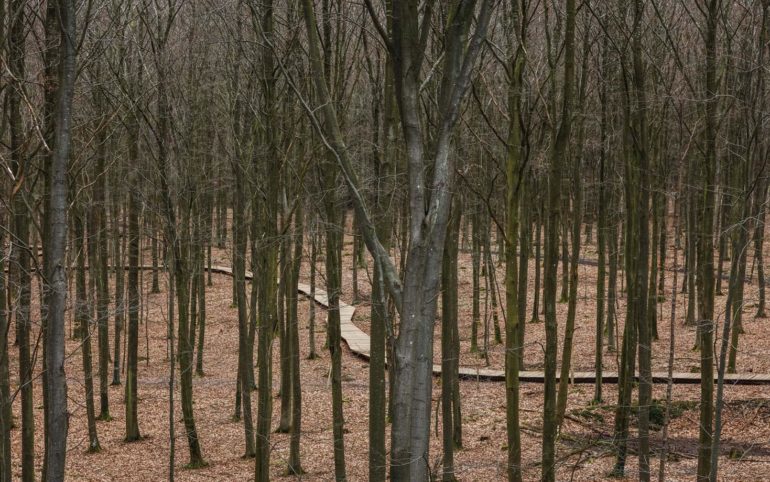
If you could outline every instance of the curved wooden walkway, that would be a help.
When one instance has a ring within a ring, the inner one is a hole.
[[[341,336],[353,354],[366,360],[370,359],[370,337],[353,323],[353,318],[356,308],[340,300],[339,304]],[[505,381],[505,375],[503,370],[466,367],[459,367],[459,378],[483,381]],[[742,373],[744,374],[725,374],[724,381],[726,385],[770,385],[770,374]],[[308,284],[298,283],[298,292],[327,309],[330,307],[327,294],[324,290],[316,289],[313,295]],[[673,373],[673,384],[700,384],[701,380],[699,373],[681,373]],[[577,384],[595,384],[596,376],[595,372],[573,372],[570,377],[571,382]],[[543,371],[520,371],[519,378],[520,382],[543,383],[545,377]],[[601,379],[605,383],[618,383],[618,372],[604,372]],[[669,379],[667,372],[653,372],[653,383],[667,383]],[[233,276],[232,268],[223,266],[211,266],[211,272]],[[441,366],[433,364],[433,372],[436,376],[441,374]],[[254,277],[251,272],[246,271],[246,279],[250,280]]]

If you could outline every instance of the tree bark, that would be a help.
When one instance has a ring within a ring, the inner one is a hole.
[[[548,213],[544,271],[545,328],[546,332],[545,361],[544,405],[542,471],[542,481],[551,482],[555,480],[556,467],[555,448],[557,423],[556,416],[556,365],[558,337],[556,311],[556,290],[559,242],[558,237],[560,222],[562,175],[562,167],[567,155],[570,137],[573,95],[575,76],[575,36],[576,8],[574,0],[566,0],[566,11],[564,58],[564,91],[560,126],[552,146],[548,188]]]
[[[74,95],[76,46],[75,27],[75,8],[73,0],[61,0],[59,4],[58,17],[61,38],[59,61],[59,87],[55,111],[55,141],[50,170],[50,189],[47,208],[48,238],[44,244],[44,255],[46,259],[46,320],[47,324],[46,343],[46,380],[49,398],[47,409],[46,430],[48,434],[45,479],[52,481],[63,480],[65,471],[67,434],[68,430],[67,389],[65,370],[65,315],[67,290],[65,260],[67,238],[68,182],[68,169],[70,153],[72,116],[72,100]]]
[[[722,6],[720,0],[709,0],[705,10],[706,24],[704,29],[705,67],[704,75],[705,87],[704,97],[705,107],[704,148],[705,159],[701,161],[702,173],[700,215],[698,230],[698,275],[697,279],[699,299],[699,335],[701,354],[701,401],[697,480],[708,480],[711,466],[711,450],[713,427],[714,358],[713,349],[714,311],[714,276],[713,245],[714,191],[716,184],[716,138],[718,126],[717,30],[721,15]]]
[[[92,363],[90,310],[86,282],[86,252],[84,244],[84,226],[82,213],[78,212],[73,216],[74,240],[74,247],[78,255],[76,276],[75,315],[76,328],[79,332],[79,337],[81,341],[81,346],[85,393],[86,415],[89,440],[88,452],[97,452],[101,450],[97,432],[94,401],[93,396],[93,376]]]
[[[459,195],[455,195],[449,223],[445,247],[445,254],[442,266],[442,302],[441,349],[442,357],[441,390],[443,465],[442,481],[449,482],[456,480],[454,465],[454,451],[455,447],[454,432],[454,406],[455,400],[454,393],[457,383],[456,373],[458,368],[460,352],[455,349],[459,343],[457,314],[458,310],[457,287],[457,263],[459,231],[462,214],[462,204]]]

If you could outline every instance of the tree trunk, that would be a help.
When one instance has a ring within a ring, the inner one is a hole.
[[[704,149],[705,159],[700,161],[702,170],[701,199],[698,232],[698,275],[697,279],[699,291],[699,335],[701,354],[701,395],[698,463],[698,480],[708,480],[711,466],[711,452],[713,421],[714,361],[713,346],[714,316],[714,278],[713,245],[714,192],[716,181],[718,112],[717,31],[722,8],[718,0],[709,0],[706,10],[706,23],[704,31],[705,65],[704,77],[705,83],[705,106]]]
[[[87,218],[89,225],[89,239],[88,243],[89,253],[95,247],[93,254],[94,263],[90,266],[91,276],[95,278],[96,290],[96,306],[98,337],[98,349],[100,400],[99,420],[110,420],[109,399],[109,361],[110,356],[109,335],[109,281],[108,264],[105,192],[106,174],[105,165],[106,131],[100,130],[97,139],[98,145],[97,149],[96,178],[93,191],[93,206]],[[97,97],[101,104],[102,94],[97,91]],[[116,347],[119,337],[116,332]]]
[[[562,166],[567,156],[570,138],[575,69],[575,36],[576,8],[574,0],[567,0],[566,5],[565,43],[564,48],[564,92],[561,117],[561,124],[556,135],[552,148],[548,188],[548,214],[544,272],[545,329],[546,335],[545,357],[544,412],[543,431],[542,478],[543,482],[551,482],[555,481],[556,465],[555,448],[557,424],[556,415],[556,364],[558,339],[556,309],[556,293],[559,238],[562,179]]]
[[[342,229],[337,212],[336,196],[330,196],[334,199],[327,201],[326,214],[326,222],[328,227],[326,231],[326,242],[325,265],[328,301],[327,334],[331,363],[332,413],[335,478],[338,482],[346,480],[346,470],[344,444],[344,421],[343,412],[341,343],[339,301],[341,290],[341,281]],[[332,181],[327,181],[325,185],[332,190],[336,187],[331,174]]]
[[[603,343],[606,301],[607,225],[607,197],[606,193],[608,152],[608,115],[607,108],[609,91],[607,82],[602,82],[600,89],[600,137],[601,143],[599,165],[599,183],[597,223],[597,271],[596,294],[595,368],[596,376],[593,403],[598,404],[602,403],[603,397]],[[601,76],[607,79],[609,75],[609,37],[604,35],[601,53]]]
[[[506,353],[505,360],[507,459],[507,477],[509,482],[518,482],[522,480],[521,461],[521,449],[519,371],[523,364],[523,349],[524,319],[526,307],[526,267],[529,247],[525,241],[524,230],[528,229],[529,221],[526,215],[521,227],[521,242],[519,261],[522,265],[517,268],[516,247],[516,236],[519,229],[520,204],[522,189],[525,184],[524,169],[526,161],[523,155],[522,146],[521,104],[524,92],[523,75],[526,62],[527,20],[526,1],[513,1],[511,8],[512,21],[518,45],[511,64],[508,106],[510,118],[506,164],[506,212],[505,237],[506,241],[505,256],[506,265],[505,278],[506,307],[505,340]],[[539,270],[540,230],[538,224],[537,257],[535,261],[536,285],[539,285]],[[536,291],[534,312],[536,316],[539,296]]]
[[[454,466],[454,451],[455,447],[454,434],[454,393],[457,382],[456,374],[458,367],[459,352],[455,350],[457,343],[458,331],[457,266],[458,244],[460,222],[462,215],[462,206],[460,196],[456,195],[453,200],[453,206],[449,224],[442,267],[442,300],[441,351],[442,355],[441,392],[443,464],[442,481],[447,482],[456,480]]]
[[[324,125],[320,132],[326,140],[330,156],[337,164],[354,194],[354,205],[361,220],[361,230],[370,253],[382,267],[388,287],[401,317],[401,325],[395,345],[393,380],[394,391],[391,470],[393,480],[423,481],[428,478],[431,395],[432,391],[433,323],[435,319],[442,258],[455,171],[453,159],[449,155],[451,133],[457,120],[460,105],[469,87],[471,68],[483,42],[492,11],[492,2],[484,0],[480,8],[475,30],[466,48],[465,36],[474,17],[474,6],[471,2],[459,4],[446,30],[445,39],[446,52],[440,106],[442,118],[436,139],[433,175],[430,182],[425,179],[423,133],[421,127],[419,98],[421,53],[417,4],[413,2],[393,4],[392,31],[397,38],[398,53],[393,55],[397,97],[407,154],[410,216],[409,231],[411,235],[402,283],[396,273],[396,268],[377,236],[365,202],[359,191],[361,185],[354,170],[341,134],[335,108],[325,79],[313,2],[304,0],[303,7],[312,70]],[[431,21],[429,14],[422,22]]]
[[[519,235],[520,243],[518,265],[518,276],[517,283],[518,287],[517,302],[518,309],[517,332],[517,342],[516,353],[518,357],[518,366],[520,370],[524,368],[524,349],[527,308],[527,297],[529,288],[528,281],[529,260],[532,241],[531,227],[532,215],[530,209],[519,210],[521,218],[519,222]],[[531,181],[531,177],[524,174],[525,178],[520,182],[522,186],[518,189],[525,195],[529,194],[532,190]],[[540,263],[536,259],[536,266]],[[520,193],[519,204],[521,198]]]
[[[300,453],[302,404],[298,315],[298,286],[304,239],[304,211],[300,204],[295,213],[293,254],[290,269],[290,277],[288,281],[288,293],[289,297],[287,309],[287,335],[289,347],[290,362],[291,402],[290,449],[287,474],[300,475],[304,473],[300,460]]]
[[[15,316],[15,333],[19,354],[18,360],[21,414],[21,477],[24,482],[34,481],[35,475],[34,411],[33,400],[32,365],[30,347],[30,311],[31,291],[29,231],[29,215],[25,199],[28,190],[27,183],[23,182],[12,199],[13,229],[11,240],[11,257],[9,263],[10,283],[15,292],[8,300],[10,309],[12,300],[16,299]],[[21,109],[21,83],[25,75],[25,47],[24,42],[26,18],[23,0],[16,0],[9,3],[9,12],[16,12],[10,23],[8,42],[9,63],[8,67],[14,79],[19,79],[6,94],[10,136],[11,165],[15,179],[24,179],[30,169],[23,147],[24,142]]]
[[[319,240],[318,227],[318,223],[314,221],[311,225],[310,230],[311,249],[310,260],[310,294],[311,302],[309,308],[308,335],[309,339],[309,350],[308,359],[311,360],[317,359],[315,335],[315,321],[316,315],[315,298],[317,251]],[[374,338],[374,333],[371,337]],[[372,344],[376,343],[373,340]]]
[[[579,177],[581,161],[578,157],[574,162],[576,166],[574,170],[573,187],[575,194],[573,203],[571,245],[571,253],[569,279],[568,310],[565,328],[565,335],[562,350],[562,357],[560,369],[560,375],[557,398],[556,424],[561,426],[567,406],[568,389],[576,314],[577,310],[578,267],[580,256],[581,238],[580,234],[583,198]]]
[[[535,323],[540,321],[539,315],[540,311],[541,273],[541,259],[542,255],[541,251],[542,243],[543,209],[540,209],[538,215],[535,220],[536,225],[535,234],[535,255],[534,259],[535,263],[534,269],[535,273],[535,282],[533,300],[532,316],[530,322]]]
[[[113,359],[113,385],[120,385],[120,335],[123,328],[126,308],[124,299],[125,293],[124,253],[121,248],[120,219],[126,219],[122,216],[117,199],[113,200],[112,215],[113,257],[113,261],[115,276],[115,312],[114,323],[115,341]],[[136,137],[139,134],[129,132],[129,136],[135,136],[129,140],[129,146],[133,143],[137,142]],[[139,228],[137,227],[136,236],[139,236]],[[133,189],[136,187],[130,186],[129,189]],[[139,210],[140,206],[135,209]],[[123,233],[124,236],[128,233]]]
[[[182,209],[181,232],[173,228],[175,234],[170,237],[174,245],[172,258],[174,270],[174,281],[176,290],[178,321],[178,353],[181,399],[183,418],[188,445],[190,460],[187,467],[194,468],[206,465],[203,458],[193,411],[193,388],[192,384],[193,366],[193,346],[191,340],[189,312],[190,280],[189,264],[187,263],[189,248],[182,240],[189,236],[189,215],[187,210]],[[169,216],[170,222],[174,222],[173,216]]]
[[[141,440],[138,419],[138,385],[137,381],[140,296],[139,278],[140,258],[140,236],[139,213],[141,209],[141,194],[138,183],[138,173],[132,172],[129,183],[128,224],[128,265],[127,288],[128,313],[126,357],[126,380],[124,396],[125,406],[125,423],[126,431],[125,442],[131,442]],[[136,161],[138,157],[138,119],[134,116],[128,130],[129,138],[129,159]],[[122,289],[116,299],[116,304],[122,301]],[[122,273],[116,273],[117,278],[122,278]],[[123,259],[120,255],[115,259]],[[122,325],[122,314],[120,321]],[[116,315],[116,325],[118,320]]]
[[[479,351],[478,346],[478,331],[480,324],[480,297],[481,247],[481,236],[480,219],[481,215],[478,211],[478,206],[473,206],[472,223],[471,235],[472,255],[472,315],[471,336],[470,349],[471,353],[476,353]]]
[[[274,335],[278,326],[278,316],[277,312],[278,296],[276,283],[278,251],[275,242],[277,238],[278,200],[278,189],[275,182],[269,181],[271,175],[279,169],[279,158],[277,142],[273,133],[275,104],[274,54],[269,45],[265,45],[261,52],[262,64],[260,75],[265,97],[265,112],[263,122],[268,127],[265,131],[265,141],[269,154],[266,161],[255,166],[255,171],[262,174],[266,182],[263,187],[266,197],[264,201],[255,197],[252,201],[253,216],[257,217],[254,226],[258,220],[261,229],[261,239],[253,238],[252,245],[255,265],[260,268],[254,272],[263,273],[259,289],[258,360],[258,401],[257,406],[255,482],[266,482],[270,480],[270,428],[272,417],[272,349]],[[253,20],[260,23],[263,37],[272,42],[274,36],[273,13],[273,0],[267,0],[262,3],[261,17]]]
[[[93,379],[92,366],[90,312],[86,280],[86,252],[84,244],[84,230],[82,214],[78,212],[73,216],[74,238],[74,247],[78,256],[76,276],[75,313],[75,321],[81,342],[81,346],[85,393],[86,414],[89,440],[88,452],[99,452],[101,449],[97,433],[95,411],[93,396]],[[91,268],[95,270],[93,264]],[[90,259],[95,259],[95,256]]]
[[[194,283],[197,282],[198,306],[198,323],[199,327],[198,332],[196,359],[196,374],[201,377],[204,376],[203,363],[203,358],[205,339],[206,317],[206,287],[204,269],[203,265],[206,247],[202,245],[200,253],[200,264],[196,272]],[[210,229],[210,218],[206,221],[207,225],[202,232],[209,233]],[[207,244],[210,255],[210,236],[207,235]],[[209,267],[208,272],[211,276],[210,256],[209,258]],[[210,212],[207,206],[206,211]]]
[[[67,237],[68,183],[68,168],[70,161],[72,114],[72,100],[74,95],[76,46],[75,29],[75,6],[73,0],[62,0],[59,5],[57,23],[60,29],[59,66],[59,82],[55,113],[55,139],[50,169],[50,189],[47,208],[48,238],[44,244],[44,255],[46,268],[46,348],[45,352],[46,364],[45,379],[49,396],[46,412],[46,431],[48,435],[46,447],[45,478],[50,481],[63,480],[65,472],[67,433],[68,429],[67,396],[67,382],[65,372],[65,315],[67,290],[65,260]]]
[[[290,295],[288,291],[290,278],[290,267],[292,263],[290,249],[290,240],[285,236],[280,240],[279,271],[279,298],[278,307],[279,329],[280,389],[280,415],[278,427],[274,429],[276,433],[288,433],[291,426],[291,405],[292,399],[291,376],[291,352],[288,334],[288,302]],[[284,208],[283,224],[287,226],[290,220],[286,213],[287,209]]]
[[[244,182],[240,167],[236,165],[239,161],[234,159],[233,164],[234,185],[235,189],[233,200],[233,246],[234,250],[233,263],[233,269],[238,317],[238,350],[237,391],[236,398],[241,404],[236,410],[236,414],[243,414],[245,441],[245,457],[253,457],[255,453],[255,447],[254,428],[252,418],[251,393],[248,374],[251,370],[252,352],[249,343],[249,328],[248,301],[246,297],[246,284],[245,277],[247,234],[248,227],[245,221],[245,200]],[[242,407],[242,411],[238,408]]]
[[[12,482],[11,443],[11,430],[13,422],[12,402],[10,388],[10,372],[8,352],[8,335],[10,327],[6,293],[8,285],[8,279],[6,274],[5,263],[0,263],[0,459],[7,461],[0,468],[0,482]],[[5,246],[5,240],[6,220],[5,216],[0,216],[0,225],[4,227],[0,231],[0,246]],[[3,13],[3,6],[0,5],[0,13]]]

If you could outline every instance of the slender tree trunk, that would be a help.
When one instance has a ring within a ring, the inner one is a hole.
[[[203,267],[206,246],[201,246],[200,257],[200,264],[193,282],[197,282],[198,287],[197,291],[198,297],[198,318],[199,332],[197,341],[196,364],[196,374],[199,376],[204,376],[203,363],[203,356],[205,343],[206,315],[206,286],[204,270],[204,265]],[[207,218],[205,227],[202,232],[205,233],[210,233],[210,219],[208,214],[202,217]],[[206,242],[210,256],[210,236],[207,234],[207,240]],[[209,265],[208,274],[211,275],[210,257],[209,255]],[[206,212],[211,213],[207,205]]]
[[[309,350],[308,359],[312,360],[317,358],[315,334],[315,323],[316,315],[315,298],[317,251],[319,239],[318,229],[318,223],[314,221],[310,226],[311,231],[310,235],[311,243],[310,266],[310,295],[311,301],[309,309],[308,334],[309,340]]]
[[[92,213],[87,216],[90,231],[88,246],[90,252],[95,245],[93,260],[95,262],[90,266],[91,276],[95,278],[96,290],[96,306],[98,337],[98,345],[100,409],[99,420],[110,420],[109,399],[109,364],[110,360],[109,331],[109,284],[107,238],[105,193],[106,174],[105,161],[106,135],[99,132],[98,147],[94,189]],[[116,332],[116,348],[118,345],[119,336]],[[97,98],[101,100],[102,95],[98,93]]]
[[[675,327],[677,300],[678,280],[678,251],[679,247],[675,246],[673,253],[673,281],[671,295],[670,323],[669,332],[668,371],[668,381],[666,391],[666,409],[664,417],[662,440],[662,448],[660,456],[659,482],[665,482],[665,468],[668,457],[668,432],[671,415],[671,411],[673,388],[673,374],[675,355]],[[679,227],[679,215],[675,214],[675,221],[674,226],[675,232]],[[676,198],[674,202],[676,205]]]
[[[287,474],[300,475],[304,473],[300,459],[300,452],[302,412],[302,403],[298,315],[298,286],[304,239],[304,211],[300,205],[295,213],[293,255],[290,270],[290,278],[288,282],[289,297],[287,311],[287,325],[290,360],[291,402],[290,449]]]
[[[711,467],[711,451],[713,427],[714,364],[713,343],[714,319],[714,278],[713,245],[714,191],[716,183],[718,108],[717,32],[722,6],[718,0],[709,0],[706,9],[706,23],[704,31],[705,49],[705,110],[704,149],[705,159],[701,161],[702,177],[702,185],[698,235],[698,275],[697,279],[699,287],[699,335],[701,354],[701,395],[698,463],[698,480],[708,480]]]
[[[6,291],[7,283],[5,263],[0,262],[0,459],[6,461],[0,469],[0,482],[11,482],[11,446],[10,431],[13,423],[10,393],[10,379],[8,353],[8,333],[9,329],[8,316],[6,309]],[[5,246],[5,239],[6,221],[5,216],[0,216],[0,246]],[[0,22],[0,38],[5,38],[5,22]],[[0,2],[0,17],[5,18],[5,2]],[[5,189],[2,195],[6,195]]]
[[[245,221],[245,202],[244,182],[240,167],[236,166],[239,160],[233,160],[233,168],[235,191],[233,198],[233,244],[234,250],[233,269],[238,317],[238,367],[236,400],[241,403],[236,409],[236,414],[240,414],[242,409],[245,439],[245,457],[253,457],[255,453],[255,445],[254,428],[252,419],[251,390],[248,375],[251,369],[252,355],[249,345],[249,326],[248,303],[246,296],[246,283],[245,278],[247,231],[248,227]]]
[[[168,312],[167,329],[167,349],[169,369],[168,384],[168,437],[169,443],[168,476],[170,482],[173,482],[175,477],[176,445],[176,412],[175,408],[176,368],[176,360],[177,356],[174,344],[175,338],[174,332],[175,322],[175,307],[176,297],[175,270],[169,270],[168,277],[168,286],[167,307]],[[166,264],[173,267],[173,262],[174,251],[167,249]]]
[[[697,206],[696,208],[697,198],[694,184],[697,180],[695,163],[690,162],[688,168],[688,180],[690,187],[688,191],[687,216],[687,243],[685,257],[686,255],[686,289],[682,290],[688,294],[688,301],[685,325],[690,326],[695,326],[696,322],[697,298],[696,287],[697,237],[696,232]],[[699,336],[696,334],[696,346],[699,346]]]
[[[151,229],[150,233],[151,239],[151,252],[152,274],[151,289],[150,293],[155,294],[160,293],[159,278],[159,251],[157,235],[153,229],[154,224],[151,220],[149,224]]]
[[[94,401],[93,396],[93,374],[92,367],[90,310],[87,292],[86,275],[86,253],[84,243],[84,230],[82,214],[78,212],[73,216],[74,238],[74,247],[78,256],[76,276],[75,315],[75,321],[81,342],[81,346],[86,402],[86,413],[89,441],[88,452],[97,452],[101,450],[97,432]]]
[[[386,424],[387,420],[388,390],[386,383],[386,355],[389,343],[393,338],[393,329],[388,308],[389,299],[381,263],[375,257],[371,290],[372,294],[369,379],[369,480],[373,482],[386,482],[387,469]],[[390,249],[393,232],[395,217],[390,211],[396,189],[394,181],[397,163],[395,159],[395,132],[398,120],[394,92],[394,82],[392,64],[386,60],[384,76],[383,99],[383,132],[382,149],[375,148],[373,157],[375,173],[380,180],[373,204],[376,211],[376,228],[378,236],[386,250]],[[373,116],[376,123],[379,119],[376,104]],[[375,129],[373,142],[380,140]],[[378,147],[379,141],[372,144]]]
[[[569,299],[569,258],[569,231],[567,223],[565,219],[561,219],[561,224],[562,236],[560,237],[561,243],[561,264],[562,272],[560,288],[561,288],[561,293],[559,299],[559,303],[567,303]],[[563,201],[562,211],[567,213],[569,201],[563,198]]]
[[[8,279],[6,274],[5,263],[0,262],[0,459],[6,461],[0,468],[0,482],[12,482],[11,431],[13,424],[12,402],[10,388],[10,372],[8,350],[8,335],[10,327],[6,293],[8,286]],[[0,218],[0,224],[3,228],[0,232],[0,246],[5,246],[6,218],[3,214]],[[0,14],[3,13],[3,6],[0,6]]]
[[[723,189],[719,203],[718,213],[719,223],[717,230],[717,236],[719,241],[717,270],[716,279],[716,295],[723,296],[722,287],[722,281],[724,270],[724,262],[729,259],[728,250],[728,243],[729,237],[726,231],[728,216],[731,209],[729,201],[727,200],[728,196]],[[727,169],[729,172],[729,166],[725,166]]]
[[[480,325],[480,277],[481,265],[480,261],[481,255],[481,242],[480,215],[478,212],[478,207],[474,205],[471,223],[472,223],[472,238],[471,242],[472,246],[472,316],[470,353],[476,353],[479,351],[478,346],[478,329]]]
[[[457,320],[458,305],[457,292],[457,263],[459,231],[462,214],[461,201],[458,194],[453,198],[453,206],[449,224],[445,247],[445,254],[442,266],[442,315],[441,336],[442,364],[441,382],[442,430],[443,462],[442,481],[447,482],[456,480],[454,465],[454,451],[455,447],[454,434],[454,393],[459,354],[455,349],[456,345],[455,340],[458,331]]]
[[[754,259],[757,266],[758,288],[758,298],[756,318],[766,318],[766,283],[764,265],[764,252],[763,248],[764,240],[764,234],[766,215],[766,209],[764,206],[767,190],[764,186],[764,195],[757,197],[762,200],[758,203],[761,205],[754,234]]]
[[[548,194],[548,214],[544,272],[545,327],[546,331],[543,438],[542,471],[542,481],[551,482],[555,481],[556,467],[555,449],[557,424],[556,365],[558,339],[556,309],[556,290],[558,255],[558,235],[561,221],[560,210],[561,206],[562,168],[569,146],[575,73],[575,38],[576,6],[574,0],[566,0],[565,44],[564,49],[564,92],[560,126],[553,144],[549,177]]]
[[[288,333],[288,300],[291,295],[288,293],[290,277],[289,271],[292,264],[289,239],[283,236],[280,242],[279,271],[279,295],[278,312],[279,322],[280,396],[281,400],[279,424],[275,431],[277,433],[288,433],[291,426],[291,403],[292,399],[291,388],[291,354]],[[283,224],[288,225],[291,221],[286,214],[286,209],[284,208]]]
[[[15,290],[15,296],[8,299],[9,305],[15,297],[15,334],[19,353],[18,360],[21,414],[21,477],[24,482],[34,481],[35,475],[34,459],[35,459],[32,365],[30,347],[30,315],[31,285],[29,245],[29,215],[25,199],[28,188],[25,181],[12,198],[13,228],[11,239],[11,257],[9,265],[11,287]],[[10,21],[8,40],[9,70],[14,79],[19,79],[6,94],[7,109],[9,122],[11,163],[15,179],[24,179],[30,167],[23,148],[23,128],[21,111],[22,91],[22,81],[25,75],[25,46],[24,42],[26,18],[24,4],[22,0],[16,0],[9,3],[9,12],[15,12]]]
[[[732,185],[731,194],[733,198],[730,220],[731,225],[735,227],[730,234],[732,254],[731,270],[728,289],[730,293],[727,310],[731,310],[731,320],[733,327],[730,333],[729,354],[726,369],[728,373],[736,373],[736,367],[738,343],[739,336],[742,331],[742,315],[744,307],[744,293],[748,247],[749,249],[748,235],[750,219],[750,205],[747,201],[751,187],[749,183],[750,162],[747,158],[748,154],[730,156],[728,160],[731,164],[732,180],[730,184]],[[720,372],[724,373],[724,356],[720,352]],[[712,458],[719,453],[712,450]]]
[[[532,217],[530,209],[520,210],[519,235],[520,243],[518,265],[518,276],[517,283],[518,287],[517,302],[518,309],[517,332],[517,342],[516,353],[519,359],[518,364],[520,370],[524,368],[524,350],[527,309],[527,298],[529,289],[528,280],[529,260],[532,241],[531,226]],[[521,181],[520,191],[525,195],[529,194],[531,190],[531,176]]]
[[[115,276],[115,314],[114,323],[115,341],[113,359],[113,385],[120,385],[120,336],[124,323],[126,309],[124,300],[125,294],[125,277],[123,259],[124,254],[121,248],[120,224],[119,219],[123,219],[121,211],[117,200],[113,200],[112,217],[113,252],[114,251],[113,261]],[[131,138],[128,143],[136,143],[135,138]],[[128,135],[139,135],[130,133]],[[137,227],[137,236],[139,236]]]
[[[609,222],[609,226],[607,230],[608,244],[608,259],[609,269],[607,295],[607,311],[606,324],[607,346],[608,352],[613,353],[617,350],[616,336],[617,304],[617,284],[619,260],[618,233],[618,229],[616,225],[617,217],[614,216]],[[608,195],[611,200],[608,205],[616,205],[616,198],[612,192]]]
[[[535,280],[532,315],[530,322],[534,323],[539,322],[541,282],[541,264],[542,228],[543,224],[541,215],[538,215],[535,221],[536,225],[535,234],[535,264],[534,268],[535,274]],[[541,214],[544,211],[540,210]]]
[[[193,369],[192,365],[193,355],[193,347],[191,339],[189,309],[190,283],[189,265],[186,261],[189,253],[189,247],[184,245],[183,239],[189,236],[189,214],[183,209],[181,223],[181,232],[176,231],[172,237],[177,245],[174,249],[173,260],[177,305],[178,321],[178,346],[177,350],[179,363],[181,400],[184,423],[190,458],[189,468],[205,467],[206,463],[203,458],[193,410],[193,388],[192,383]]]
[[[258,392],[255,482],[266,482],[270,480],[270,428],[272,417],[272,349],[274,335],[278,326],[278,317],[277,310],[278,296],[276,283],[278,251],[275,242],[277,236],[278,202],[278,192],[276,183],[267,181],[263,188],[266,195],[266,200],[252,203],[253,215],[259,217],[262,238],[257,240],[255,236],[251,246],[259,246],[255,262],[260,269],[253,271],[262,273],[262,285],[259,290],[258,359]],[[260,75],[265,98],[265,113],[263,121],[266,126],[265,139],[269,155],[267,161],[254,167],[269,180],[271,170],[277,170],[279,166],[278,146],[272,130],[275,125],[274,116],[275,107],[274,76],[275,63],[274,54],[270,46],[266,44],[261,53],[262,67]],[[269,41],[274,39],[273,0],[262,1],[261,17],[253,20],[260,23],[263,37]]]
[[[602,82],[600,89],[601,114],[600,119],[600,139],[601,143],[599,165],[599,173],[597,227],[597,268],[596,301],[595,361],[595,370],[596,376],[593,403],[598,404],[602,403],[603,395],[603,345],[606,299],[607,228],[607,198],[606,194],[608,145],[608,115],[607,108],[609,91],[607,82]],[[605,79],[609,74],[609,38],[606,34],[603,40],[601,58],[601,74]]]
[[[519,229],[520,203],[522,191],[525,182],[523,173],[526,162],[522,152],[521,102],[524,91],[523,76],[526,60],[527,22],[526,2],[517,0],[512,3],[511,13],[514,31],[518,44],[511,66],[508,105],[510,122],[508,137],[508,149],[506,163],[506,212],[505,236],[506,240],[505,255],[506,266],[505,279],[506,304],[505,343],[506,350],[505,363],[507,458],[507,477],[509,482],[518,482],[522,480],[521,459],[521,449],[519,372],[523,364],[523,349],[524,319],[526,307],[526,267],[528,255],[528,248],[523,231],[529,224],[527,217],[521,227],[522,231],[519,261],[521,264],[517,273],[516,242],[516,234]],[[537,256],[535,261],[536,283],[539,286],[539,273],[540,229],[538,223],[537,238]],[[535,303],[533,314],[537,315],[538,295],[536,286]]]
[[[578,176],[573,179],[573,187],[575,191],[575,196],[573,204],[570,269],[569,278],[568,311],[565,327],[565,335],[562,350],[562,357],[560,369],[560,376],[558,390],[556,420],[557,425],[561,426],[567,406],[568,389],[575,324],[577,309],[578,267],[580,256],[581,238],[580,234],[583,198],[579,177],[581,160],[576,158],[575,163],[576,167],[573,172]]]
[[[665,230],[665,218],[660,205],[664,201],[662,191],[662,186],[652,186],[653,192],[651,196],[651,200],[652,226],[650,236],[651,245],[649,252],[650,257],[649,268],[649,286],[647,292],[648,299],[647,314],[647,322],[652,340],[658,340],[658,321],[657,317],[658,295],[657,289],[658,277],[658,259],[660,235],[660,231]]]
[[[138,419],[138,385],[137,381],[140,295],[139,279],[140,257],[140,236],[139,213],[141,209],[141,192],[139,192],[138,177],[137,172],[132,172],[129,185],[128,224],[128,272],[127,281],[128,321],[126,335],[127,340],[126,353],[126,379],[124,395],[125,407],[125,425],[126,431],[125,442],[131,442],[141,440]],[[134,118],[132,123],[129,127],[129,159],[136,161],[138,157],[138,119]],[[116,303],[122,303],[122,289],[116,299]],[[122,273],[116,273],[117,278],[122,278]],[[121,259],[120,255],[116,256],[116,260]],[[118,320],[116,315],[116,325]],[[122,323],[122,314],[120,321]]]
[[[338,221],[337,206],[332,199],[326,210],[326,222],[329,227],[326,232],[326,242],[325,265],[329,310],[327,318],[327,334],[331,363],[332,411],[335,478],[338,482],[346,480],[346,470],[344,446],[344,427],[342,389],[341,345],[339,301],[341,290],[341,269],[342,227]],[[327,182],[326,186],[335,186]]]
[[[637,256],[634,268],[635,286],[638,291],[635,302],[637,313],[636,317],[639,337],[639,419],[638,423],[639,439],[639,464],[640,480],[650,481],[650,442],[649,429],[650,407],[652,403],[652,343],[653,335],[650,320],[654,315],[657,302],[655,298],[651,308],[647,304],[650,297],[648,290],[654,291],[656,277],[651,278],[648,270],[650,253],[649,241],[650,167],[650,146],[648,140],[647,111],[646,70],[642,45],[642,30],[638,27],[632,38],[633,85],[634,145],[634,168],[637,172],[634,177],[639,182],[630,189],[635,189],[638,195],[637,208],[639,212],[634,215],[638,220],[637,233],[634,238],[637,254],[627,250],[629,257]],[[641,26],[644,18],[644,0],[636,0],[634,4],[634,22]],[[653,255],[653,274],[656,261]]]

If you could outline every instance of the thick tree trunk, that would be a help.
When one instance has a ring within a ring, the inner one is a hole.
[[[396,90],[406,148],[409,181],[410,243],[407,253],[403,286],[396,273],[395,265],[382,245],[374,229],[366,204],[359,191],[361,185],[353,168],[341,134],[334,104],[325,78],[313,2],[304,0],[303,7],[312,69],[324,123],[320,132],[326,140],[330,155],[339,167],[354,195],[354,205],[361,220],[361,231],[370,252],[383,269],[387,285],[401,316],[401,325],[394,351],[394,391],[391,472],[392,479],[422,481],[429,477],[429,438],[432,383],[433,329],[445,237],[455,172],[453,160],[448,156],[451,133],[457,120],[460,105],[469,86],[471,68],[485,37],[494,2],[484,0],[480,8],[475,31],[466,46],[465,36],[474,17],[474,5],[470,2],[459,4],[446,30],[445,39],[446,54],[440,101],[441,121],[436,138],[433,175],[429,183],[425,177],[425,161],[419,97],[422,48],[420,43],[418,5],[413,2],[393,4],[392,18],[396,49],[393,54]],[[421,21],[430,22],[430,14]]]
[[[44,253],[46,272],[46,348],[45,352],[46,366],[45,378],[49,397],[46,409],[46,431],[48,435],[46,447],[45,478],[50,481],[64,480],[68,426],[67,399],[67,387],[65,371],[65,314],[67,289],[65,265],[65,256],[67,239],[68,181],[68,168],[70,160],[70,153],[72,118],[72,100],[74,95],[76,46],[75,29],[75,6],[73,0],[62,0],[59,5],[57,22],[60,29],[59,83],[55,114],[55,140],[50,169],[50,189],[47,208],[48,236],[44,244]]]

